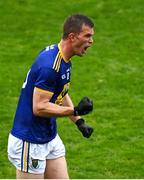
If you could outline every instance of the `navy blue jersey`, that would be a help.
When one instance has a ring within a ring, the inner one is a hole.
[[[56,104],[61,105],[63,97],[67,94],[69,87],[70,82],[70,78],[71,62],[67,62],[63,57],[59,45],[51,45],[42,50],[28,72],[25,80],[23,84],[19,100],[17,107],[16,114],[15,114],[13,127],[11,131],[12,135],[13,135],[23,140],[33,143],[37,143],[41,144],[46,143],[52,140],[56,136],[57,132],[56,121],[55,117],[46,118],[48,117],[38,117],[33,114],[33,93],[35,87],[39,91],[45,91],[49,93],[52,93],[52,97],[50,101],[51,102]]]

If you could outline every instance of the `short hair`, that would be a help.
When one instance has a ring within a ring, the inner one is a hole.
[[[82,28],[83,23],[84,24],[92,28],[94,27],[94,24],[90,18],[84,15],[78,14],[74,14],[76,15],[69,16],[66,20],[63,27],[63,32],[62,39],[66,39],[71,32],[78,33],[80,33]]]

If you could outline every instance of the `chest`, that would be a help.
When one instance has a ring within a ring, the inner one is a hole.
[[[70,85],[71,67],[70,69],[70,67],[64,67],[66,68],[62,68],[59,72],[56,83],[56,87],[55,91],[56,90],[54,95],[53,98],[53,99],[55,103],[60,105],[62,102],[63,98],[68,92]]]
[[[65,89],[69,88],[67,87],[67,84],[71,83],[70,82],[71,72],[71,68],[69,67],[65,67],[61,69],[60,69],[57,79],[56,83],[57,85],[56,86],[57,92],[61,92],[64,87],[66,87],[68,88]]]

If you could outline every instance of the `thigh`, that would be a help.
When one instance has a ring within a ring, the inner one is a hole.
[[[65,157],[60,157],[56,159],[50,159],[46,160],[46,167],[44,177],[46,179],[69,179],[67,168],[67,165]]]
[[[16,170],[16,179],[44,179],[44,174],[38,174],[26,173],[19,170]]]

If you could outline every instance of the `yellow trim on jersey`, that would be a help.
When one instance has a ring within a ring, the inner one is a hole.
[[[60,51],[60,53],[65,62],[67,63],[71,60],[68,60],[65,58],[61,48],[60,44],[59,42],[58,47]]]
[[[35,87],[34,89],[40,92],[45,92],[49,94],[55,94],[53,92],[46,90],[45,90]]]
[[[56,65],[56,64],[60,56],[60,52],[58,52],[56,57],[54,61],[53,68],[54,70]]]
[[[58,73],[60,66],[62,58],[60,53],[60,55],[56,65],[55,69]]]
[[[60,67],[62,57],[60,53],[60,51],[59,51],[54,61],[53,68],[55,70],[58,72]]]
[[[58,96],[55,102],[55,104],[60,105],[61,105],[64,97],[68,92],[70,86],[70,82],[66,83],[63,87],[63,90],[61,92]]]

